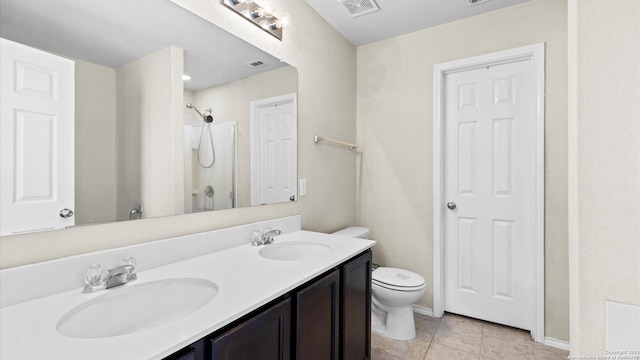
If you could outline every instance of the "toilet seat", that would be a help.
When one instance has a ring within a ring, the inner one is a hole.
[[[425,285],[425,281],[423,277],[418,274],[402,269],[387,267],[378,267],[372,274],[372,283],[378,286],[392,290],[399,291],[418,291],[424,289]]]

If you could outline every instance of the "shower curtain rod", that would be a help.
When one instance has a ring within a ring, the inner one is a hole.
[[[333,139],[321,137],[322,136],[315,135],[314,138],[314,143],[317,143],[321,141],[324,141],[348,147],[351,150],[358,148],[358,145]]]

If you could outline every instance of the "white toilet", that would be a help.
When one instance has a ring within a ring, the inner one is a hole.
[[[424,294],[426,284],[424,278],[418,274],[402,269],[386,267],[378,267],[372,274],[372,332],[388,338],[399,340],[411,340],[416,336],[412,305]],[[368,239],[370,229],[361,227],[349,227],[332,234]]]

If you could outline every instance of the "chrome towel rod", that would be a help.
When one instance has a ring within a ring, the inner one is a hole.
[[[321,137],[322,136],[315,135],[314,138],[314,143],[317,143],[321,141],[324,141],[332,143],[349,147],[350,150],[352,150],[359,147],[357,146],[359,145],[333,139]]]

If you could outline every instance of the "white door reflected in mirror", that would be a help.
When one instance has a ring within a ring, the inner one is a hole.
[[[70,209],[74,208],[74,62],[67,59],[8,40],[0,39],[1,72],[2,84],[0,100],[0,130],[2,147],[0,165],[2,169],[0,204],[0,235],[4,236],[22,232],[57,229],[75,225],[75,217]]]
[[[254,101],[250,103],[251,113],[251,205],[261,205],[285,202],[295,200],[297,189],[297,173],[296,169],[297,159],[297,115],[297,106],[295,93],[282,96]]]

